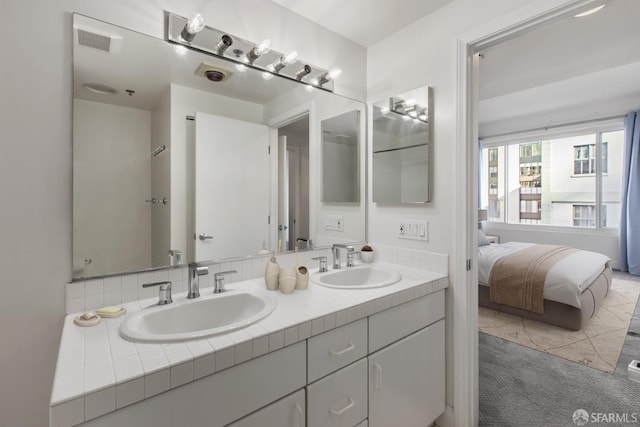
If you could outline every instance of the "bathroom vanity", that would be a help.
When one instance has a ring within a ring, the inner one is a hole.
[[[243,329],[203,340],[163,344],[131,343],[121,338],[117,331],[124,318],[104,319],[98,327],[80,328],[73,324],[73,314],[68,315],[65,322],[50,409],[50,426],[103,426],[122,425],[151,426],[276,426],[281,427],[372,426],[427,426],[443,413],[445,408],[445,290],[449,281],[445,275],[403,266],[382,264],[380,268],[395,269],[403,278],[393,285],[369,289],[337,289],[310,284],[309,289],[288,295],[273,291],[279,305],[269,316]],[[229,284],[227,293],[264,289],[263,278]],[[156,302],[152,299],[124,304],[131,314]],[[184,299],[185,294],[176,294],[173,301]]]

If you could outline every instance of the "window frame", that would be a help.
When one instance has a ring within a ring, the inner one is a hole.
[[[609,153],[608,141],[603,141],[603,134],[611,132],[624,131],[623,116],[608,119],[569,124],[518,132],[513,132],[495,136],[481,138],[481,149],[489,149],[502,147],[505,153],[504,165],[501,169],[503,177],[499,177],[507,189],[509,161],[507,154],[509,146],[533,143],[543,141],[592,134],[596,135],[595,152],[596,165],[595,169],[596,173],[590,174],[570,175],[574,177],[582,177],[591,176],[596,178],[595,199],[595,205],[601,207],[596,210],[595,226],[588,229],[595,230],[607,230],[608,233],[617,230],[617,227],[606,227],[606,204],[602,200],[602,177],[608,173]],[[579,226],[571,226],[526,222],[509,222],[509,206],[514,202],[509,200],[509,193],[505,192],[503,200],[504,212],[501,219],[492,218],[488,220],[493,223],[528,228],[532,226],[536,227],[556,229],[561,228],[568,230],[574,230],[584,228]],[[604,164],[597,159],[602,159],[602,152],[605,157]],[[518,155],[523,151],[518,146]],[[598,172],[601,168],[605,170]],[[537,156],[543,153],[536,153]]]

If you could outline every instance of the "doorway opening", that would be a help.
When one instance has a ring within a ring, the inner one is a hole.
[[[310,238],[309,225],[309,118],[308,113],[283,126],[278,129],[278,250],[290,251],[296,248],[303,249],[311,248],[313,243]]]

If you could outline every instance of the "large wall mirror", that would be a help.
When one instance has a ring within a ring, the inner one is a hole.
[[[301,249],[365,240],[365,204],[358,195],[364,194],[364,141],[366,109],[364,104],[290,79],[266,75],[251,67],[238,67],[232,62],[77,14],[74,18],[74,96],[73,269],[75,278],[143,270],[192,261],[203,262],[250,256],[268,251]],[[345,114],[357,116],[352,129],[341,129],[342,134],[357,135],[352,142],[357,154],[352,159],[352,174],[339,184],[351,187],[359,199],[348,203],[326,203],[322,197],[322,175],[334,174],[332,162],[322,162],[323,123]],[[225,76],[220,82],[206,79],[206,71],[214,68]]]
[[[432,104],[431,90],[427,87],[423,87],[373,103],[373,178],[372,187],[373,201],[380,203],[424,203],[431,200],[430,177],[432,173],[430,163],[432,144],[431,132]]]

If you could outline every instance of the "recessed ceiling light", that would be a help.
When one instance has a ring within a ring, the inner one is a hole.
[[[86,83],[81,86],[86,90],[95,93],[105,95],[113,95],[118,93],[119,92],[115,89],[111,87],[97,83]]]
[[[586,11],[576,15],[573,17],[579,18],[587,16],[595,13],[599,11],[605,7],[605,4],[599,6]]]

